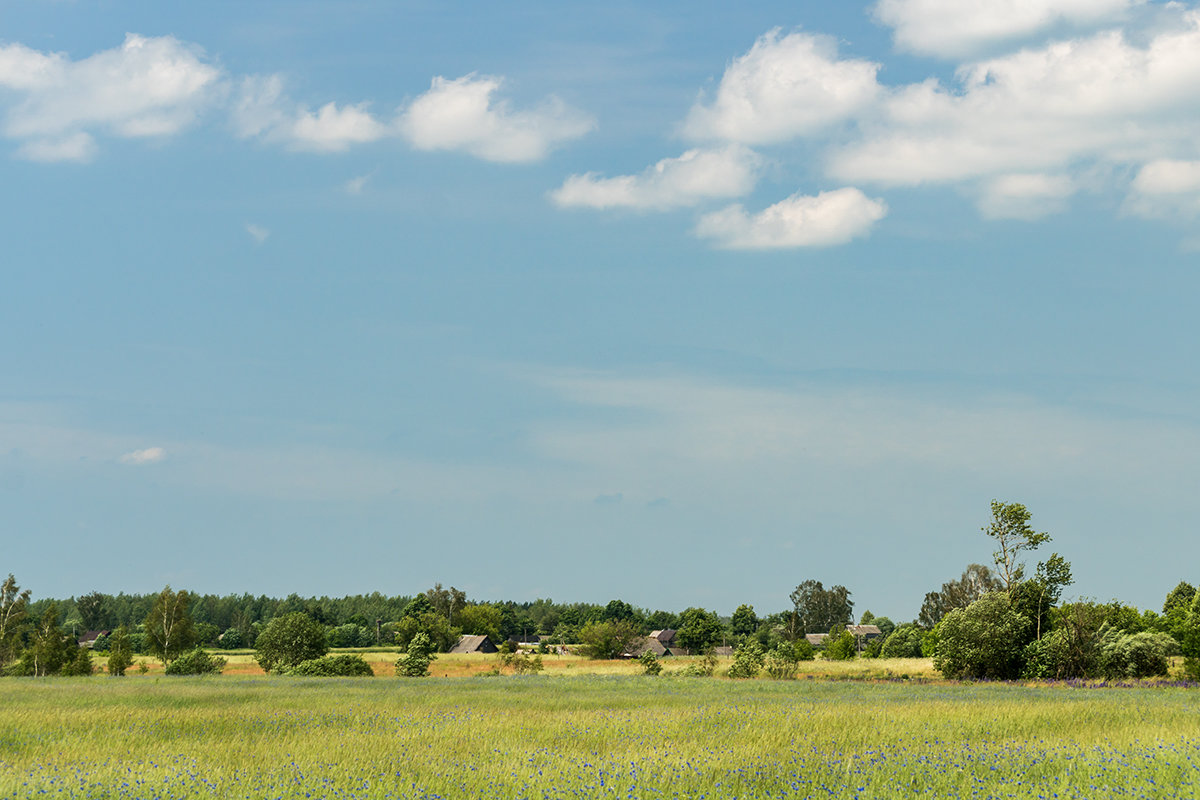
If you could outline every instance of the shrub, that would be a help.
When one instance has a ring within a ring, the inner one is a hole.
[[[884,658],[920,658],[922,654],[922,647],[923,633],[918,626],[909,623],[900,626],[893,631],[884,642],[880,651],[880,656]]]
[[[244,643],[241,632],[236,628],[231,627],[219,636],[219,642],[222,647],[229,649],[237,649],[242,647]]]
[[[110,636],[101,633],[95,639],[91,648],[93,652],[107,652],[110,647]]]
[[[423,677],[428,676],[430,663],[437,658],[431,652],[433,643],[427,633],[421,632],[414,635],[409,643],[407,654],[399,658],[395,663],[396,675],[407,677]]]
[[[943,617],[936,627],[939,636],[934,662],[935,668],[949,679],[1010,679],[1018,677],[1021,672],[1024,637],[1030,625],[1029,620],[1013,609],[1008,594],[1004,592],[990,592],[966,608],[953,609]]]
[[[227,662],[224,658],[212,656],[200,648],[195,648],[189,652],[177,657],[166,666],[165,673],[169,675],[195,675],[220,674]]]
[[[715,655],[709,653],[690,663],[680,670],[673,674],[683,677],[711,677],[714,673],[716,668],[717,662]]]
[[[287,670],[287,674],[296,676],[317,677],[372,677],[374,673],[369,664],[360,656],[352,654],[339,654],[304,661]]]
[[[854,659],[856,655],[855,637],[849,631],[844,630],[837,634],[831,632],[825,643],[825,657],[830,660],[844,661]]]
[[[811,644],[805,638],[801,638],[792,643],[791,648],[797,661],[811,661],[815,659],[816,655],[815,651]]]
[[[515,674],[535,674],[542,671],[543,663],[540,655],[530,656],[522,651],[518,650],[510,653],[501,652],[498,657],[502,666],[512,669]]]
[[[795,678],[799,663],[794,646],[781,642],[777,647],[769,652],[765,658],[765,669],[770,677],[777,680],[789,680]],[[811,661],[811,646],[809,646],[810,659]]]
[[[728,677],[736,679],[755,678],[763,666],[765,658],[763,651],[756,641],[751,641],[738,648],[734,655],[733,663],[728,672]]]
[[[1169,666],[1168,656],[1179,646],[1168,634],[1145,632],[1130,634],[1108,629],[1100,633],[1099,657],[1100,667],[1105,678],[1137,678],[1167,675]]]
[[[660,674],[663,668],[660,660],[655,653],[650,650],[646,650],[637,659],[643,667],[645,675],[656,676]]]

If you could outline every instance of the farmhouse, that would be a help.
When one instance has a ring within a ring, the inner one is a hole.
[[[111,630],[96,630],[94,631],[87,631],[80,636],[76,643],[81,647],[94,648],[97,639],[101,636],[111,636]]]
[[[492,644],[487,635],[463,635],[455,645],[448,652],[452,654],[473,653],[494,653],[498,652],[498,648]]]

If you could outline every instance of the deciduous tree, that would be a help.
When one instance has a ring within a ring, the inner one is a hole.
[[[188,609],[192,598],[186,590],[173,591],[168,584],[155,599],[150,613],[145,620],[148,650],[167,664],[182,653],[191,649],[196,644],[196,635],[191,617]]]
[[[821,582],[809,579],[800,584],[790,595],[794,608],[799,629],[795,632],[796,636],[811,633],[824,633],[836,626],[845,626],[853,620],[853,603],[850,598],[851,594],[844,586],[838,585],[825,589]]]
[[[271,620],[256,640],[256,660],[266,672],[283,671],[304,661],[321,657],[327,652],[325,627],[302,612],[294,612],[281,617],[277,617]]]
[[[996,500],[991,500],[992,522],[981,530],[988,536],[994,539],[1000,547],[993,554],[1005,591],[1010,592],[1024,577],[1024,564],[1021,560],[1021,553],[1034,550],[1051,538],[1048,533],[1035,531],[1030,524],[1031,514],[1024,505],[1017,503],[1006,503]]]

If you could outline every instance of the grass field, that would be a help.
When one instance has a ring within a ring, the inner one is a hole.
[[[200,679],[147,676],[124,678],[0,680],[0,797],[161,798],[588,798],[1193,797],[1200,795],[1200,691],[1174,688],[1088,689],[1002,685],[812,680],[785,682],[570,674],[564,665],[558,674],[529,677],[426,679],[303,679],[239,675]]]

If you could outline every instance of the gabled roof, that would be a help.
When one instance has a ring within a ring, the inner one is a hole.
[[[851,625],[846,628],[853,636],[882,636],[882,631],[878,626],[872,625]]]
[[[631,649],[631,654],[636,657],[648,651],[653,653],[659,657],[671,655],[671,651],[660,640],[652,636],[643,639],[633,647]]]
[[[665,644],[667,644],[674,640],[677,631],[673,629],[662,629],[660,630],[651,631],[650,637],[659,641]]]
[[[497,652],[497,648],[491,643],[487,635],[463,635],[459,640],[454,647],[450,649],[449,653],[492,653]]]
[[[806,634],[805,638],[811,646],[822,646],[829,635],[825,633],[818,633],[814,634]]]

